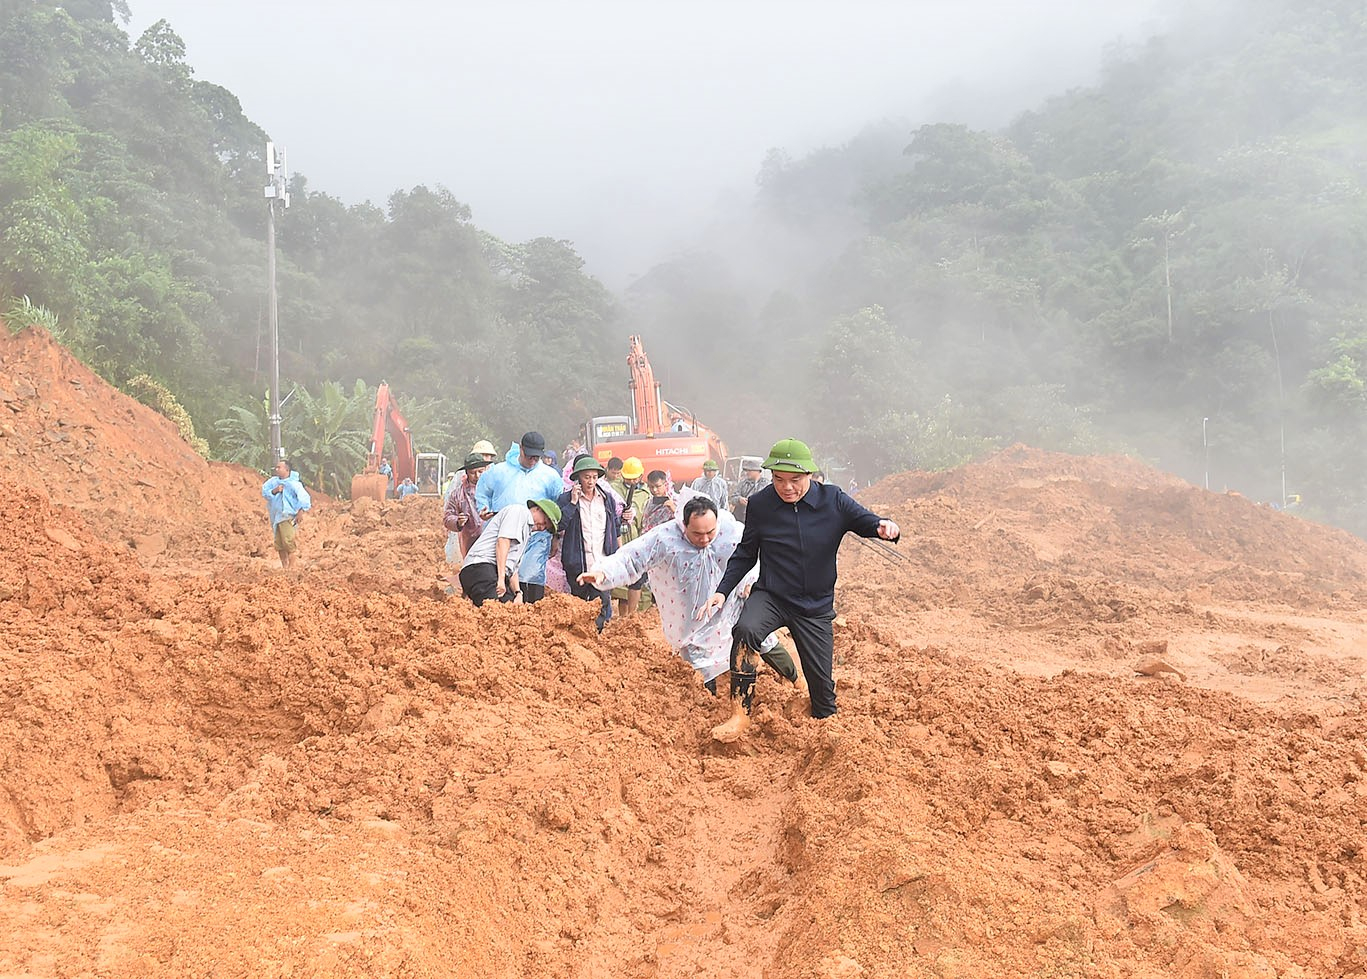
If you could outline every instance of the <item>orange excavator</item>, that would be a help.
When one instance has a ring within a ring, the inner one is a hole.
[[[351,499],[366,497],[379,501],[385,501],[390,476],[380,472],[386,433],[394,442],[393,479],[396,486],[405,478],[415,478],[417,468],[417,456],[409,427],[390,391],[386,382],[381,382],[377,392],[372,435],[365,468],[362,474],[353,477],[351,488]]]
[[[703,464],[710,459],[724,469],[727,454],[725,445],[716,433],[698,421],[691,411],[665,401],[639,335],[629,337],[628,363],[633,412],[631,416],[599,416],[589,420],[586,432],[588,451],[603,465],[613,456],[625,459],[633,456],[639,458],[646,472],[658,469],[667,472],[676,483],[691,480],[701,475]]]

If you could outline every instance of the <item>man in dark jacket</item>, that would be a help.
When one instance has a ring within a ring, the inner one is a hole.
[[[794,438],[776,442],[763,466],[772,473],[772,484],[750,496],[742,539],[703,615],[721,607],[732,590],[759,559],[760,575],[732,632],[736,642],[732,674],[754,672],[749,663],[766,637],[780,626],[787,626],[794,639],[810,692],[812,717],[824,719],[837,711],[832,673],[834,601],[837,550],[846,532],[897,542],[901,533],[896,523],[872,513],[833,485],[816,483],[811,476],[817,469],[808,446]],[[744,713],[740,713],[713,733],[720,740],[733,740],[747,725]]]
[[[619,542],[621,512],[605,481],[599,482],[606,470],[592,456],[584,456],[575,463],[571,475],[574,486],[556,500],[563,512],[562,529],[561,560],[572,594],[587,600],[599,600],[603,607],[597,618],[597,626],[600,631],[612,615],[611,593],[578,582],[579,575],[600,563],[603,558],[616,552]]]

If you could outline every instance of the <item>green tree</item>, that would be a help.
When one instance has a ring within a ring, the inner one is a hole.
[[[914,369],[916,346],[897,335],[881,307],[868,307],[834,322],[815,356],[810,385],[793,384],[792,391],[803,391],[810,411],[807,423],[821,456],[850,461],[862,476],[891,472],[913,459],[911,439],[916,408],[927,401]]]
[[[363,381],[357,380],[349,394],[339,382],[325,381],[316,396],[303,387],[296,388],[282,419],[282,435],[287,455],[306,481],[338,496],[344,495],[342,477],[349,488],[351,476],[363,470],[369,446],[369,430],[374,397]]]

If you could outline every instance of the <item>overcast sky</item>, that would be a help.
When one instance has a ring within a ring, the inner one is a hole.
[[[132,37],[163,16],[183,39],[197,77],[225,86],[241,99],[245,113],[288,149],[290,167],[308,176],[310,189],[381,205],[394,189],[443,184],[472,207],[476,224],[511,242],[544,235],[573,240],[592,271],[614,286],[645,270],[709,222],[723,192],[749,187],[767,149],[780,146],[796,157],[817,146],[843,143],[865,125],[887,117],[998,126],[1047,95],[1095,80],[1106,45],[1121,38],[1134,42],[1162,28],[1165,0],[1001,2],[997,0],[696,0],[686,3],[609,0],[463,0],[436,2],[353,0],[232,0],[132,0]]]

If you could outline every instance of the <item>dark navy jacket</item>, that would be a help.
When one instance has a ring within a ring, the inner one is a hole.
[[[561,561],[568,580],[573,583],[578,574],[588,570],[585,566],[586,558],[581,519],[578,505],[571,502],[573,491],[564,491],[556,501],[563,512],[560,531],[563,535],[561,549]],[[595,491],[604,502],[606,521],[604,531],[603,552],[605,556],[616,553],[619,543],[620,515],[615,501],[607,491],[605,482],[600,482]]]
[[[756,587],[770,593],[802,615],[821,615],[833,612],[837,549],[846,531],[868,538],[876,537],[880,518],[835,486],[812,482],[807,493],[795,504],[783,503],[772,484],[749,496],[742,538],[730,559],[717,591],[727,596],[759,559],[760,571]]]

